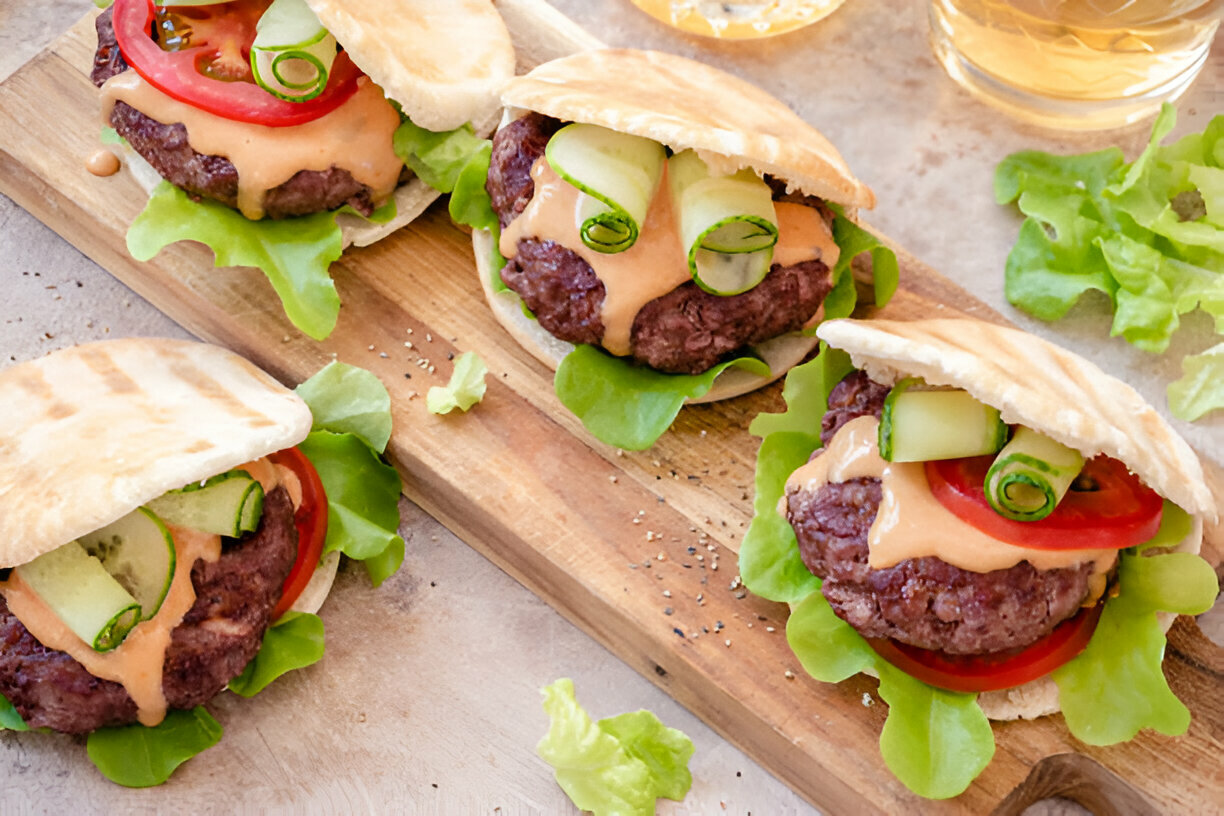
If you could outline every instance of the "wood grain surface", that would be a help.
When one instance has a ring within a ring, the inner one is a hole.
[[[484,308],[469,241],[437,204],[414,224],[372,247],[349,251],[331,268],[343,305],[337,329],[326,342],[313,342],[290,327],[262,274],[249,269],[213,269],[210,251],[196,244],[174,244],[146,265],[134,262],[125,251],[124,233],[146,197],[128,174],[99,179],[85,172],[84,162],[97,148],[96,92],[86,76],[93,51],[92,21],[88,18],[0,86],[0,189],[194,334],[240,352],[288,383],[302,380],[334,356],[376,372],[392,394],[395,431],[389,450],[410,498],[817,805],[833,813],[895,812],[984,813],[1000,805],[1043,757],[1081,753],[1128,782],[1165,812],[1209,812],[1219,807],[1224,776],[1220,760],[1224,729],[1219,650],[1183,621],[1172,632],[1166,669],[1172,689],[1190,706],[1194,720],[1187,736],[1172,739],[1146,734],[1124,745],[1099,750],[1072,741],[1059,717],[996,725],[996,758],[965,794],[948,802],[916,799],[884,767],[876,745],[886,711],[871,680],[860,676],[834,687],[808,679],[788,651],[783,632],[786,608],[748,596],[736,581],[735,550],[750,518],[756,440],[745,429],[757,412],[781,410],[780,385],[725,403],[684,409],[671,431],[650,451],[625,454],[593,440],[553,397],[550,372],[509,341]],[[999,316],[902,251],[902,290],[883,312],[894,319],[966,313],[998,321]],[[468,414],[436,417],[424,409],[424,392],[448,379],[453,354],[477,350],[491,371],[486,399]]]

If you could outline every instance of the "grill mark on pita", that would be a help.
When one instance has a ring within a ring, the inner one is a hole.
[[[203,452],[211,449],[215,447],[215,444],[207,440],[199,440],[184,449],[184,452],[190,454]]]
[[[189,361],[181,359],[170,364],[169,369],[172,374],[193,387],[202,396],[221,405],[226,412],[235,417],[246,420],[248,427],[255,428],[272,426],[276,424],[272,419],[241,402],[236,394],[217,382],[202,369]]]
[[[117,366],[108,351],[96,348],[82,348],[77,351],[80,359],[96,374],[100,377],[105,385],[112,391],[116,393],[136,393],[142,390],[140,386]]]
[[[63,419],[76,413],[77,407],[57,399],[53,388],[39,369],[27,367],[11,378],[16,386],[27,392],[32,396],[46,403],[44,410],[46,416],[51,419]]]

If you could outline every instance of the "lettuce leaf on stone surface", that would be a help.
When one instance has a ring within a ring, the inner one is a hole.
[[[537,745],[537,753],[554,768],[556,781],[577,807],[600,816],[648,816],[655,813],[656,798],[682,800],[690,788],[692,780],[687,764],[694,750],[691,740],[680,731],[664,726],[653,713],[646,711],[630,712],[594,722],[576,700],[572,681],[564,677],[543,689],[544,708],[550,719],[550,729]]]
[[[1217,333],[1224,334],[1224,115],[1213,117],[1202,133],[1189,134],[1171,145],[1160,145],[1176,123],[1176,109],[1166,104],[1155,121],[1148,146],[1130,165],[1118,148],[1074,156],[1059,156],[1038,151],[1025,151],[1006,157],[995,170],[995,198],[1000,205],[1015,202],[1026,217],[1005,268],[1005,293],[1011,303],[1044,321],[1061,319],[1087,291],[1100,291],[1109,298],[1115,311],[1111,333],[1148,352],[1164,353],[1185,314],[1200,309],[1214,319]],[[1185,359],[1186,376],[1168,388],[1169,409],[1177,417],[1191,421],[1224,406],[1224,387],[1201,388],[1196,377],[1216,365],[1214,349]]]

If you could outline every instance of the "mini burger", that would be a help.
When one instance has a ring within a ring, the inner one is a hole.
[[[873,193],[853,176],[832,144],[782,103],[742,80],[697,62],[664,53],[624,50],[591,50],[548,62],[506,84],[500,96],[508,111],[494,139],[486,187],[497,222],[475,236],[477,255],[487,296],[500,323],[541,361],[557,370],[557,394],[597,437],[624,448],[648,448],[668,426],[684,401],[710,401],[739,395],[781,376],[814,347],[810,329],[824,314],[849,314],[855,299],[849,265],[852,254],[874,249],[878,289],[887,297],[895,280],[896,260],[853,224],[858,208],[874,206]],[[490,250],[495,233],[500,256]]]
[[[88,736],[89,756],[110,779],[133,787],[161,783],[180,762],[218,741],[222,729],[201,706],[228,686],[247,697],[282,672],[310,664],[322,655],[322,623],[314,614],[328,592],[339,555],[328,532],[327,480],[344,467],[370,491],[364,514],[399,497],[399,477],[382,497],[374,486],[389,479],[381,464],[356,473],[335,450],[366,444],[319,427],[307,402],[241,358],[219,347],[184,341],[133,339],[84,344],[0,371],[0,406],[7,421],[0,443],[0,720],[7,728],[37,728]],[[314,404],[356,404],[370,383],[352,388],[364,375],[325,370],[303,388]],[[394,571],[404,551],[391,540],[374,559],[382,578]],[[348,388],[342,396],[323,393],[340,378]]]
[[[823,324],[816,333],[830,348],[794,373],[798,393],[827,394],[827,409],[797,400],[786,414],[760,417],[752,430],[764,434],[758,468],[757,514],[739,557],[745,584],[760,595],[794,604],[787,638],[804,667],[816,678],[834,683],[861,671],[876,675],[892,721],[880,738],[885,760],[900,779],[922,796],[959,795],[989,761],[995,747],[987,719],[1032,718],[1062,710],[1070,733],[1087,744],[1104,745],[1131,739],[1141,728],[1179,735],[1189,726],[1189,712],[1170,690],[1160,669],[1171,613],[1197,614],[1212,606],[1218,587],[1211,567],[1198,556],[1205,524],[1218,516],[1199,461],[1189,447],[1135,391],[1076,355],[1020,331],[967,319],[902,322],[837,320]]]
[[[157,191],[129,234],[129,248],[144,261],[166,244],[189,237],[211,245],[220,263],[261,266],[269,275],[294,322],[314,337],[327,335],[339,308],[325,271],[343,244],[368,245],[418,216],[440,191],[449,192],[470,151],[483,143],[472,131],[490,132],[497,120],[496,88],[515,71],[510,34],[489,0],[231,0],[214,3],[161,4],[150,0],[118,0],[97,18],[98,47],[91,78],[101,89],[103,119],[134,152],[129,162],[151,190],[163,178],[176,188]],[[329,304],[312,302],[301,279],[303,262],[326,282],[314,298],[330,296]],[[261,246],[271,258],[252,258],[251,244]],[[190,202],[221,205],[191,211]],[[227,211],[235,210],[252,223],[245,224]]]

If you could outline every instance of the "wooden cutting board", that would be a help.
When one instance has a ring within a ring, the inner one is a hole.
[[[1038,797],[1061,794],[1131,813],[1146,799],[1168,812],[1208,812],[1220,806],[1224,707],[1219,694],[1224,659],[1190,622],[1173,629],[1166,668],[1172,688],[1191,708],[1195,723],[1182,739],[1143,736],[1124,745],[1099,750],[1073,742],[1059,717],[996,726],[996,758],[969,790],[953,801],[934,803],[913,797],[883,766],[876,744],[886,711],[875,696],[875,682],[860,676],[836,686],[810,681],[790,654],[783,633],[786,608],[754,598],[737,585],[735,551],[749,521],[756,445],[746,426],[758,412],[781,410],[780,386],[716,405],[687,408],[652,450],[625,454],[593,440],[552,395],[551,373],[512,343],[485,310],[467,237],[436,204],[418,221],[371,248],[351,249],[331,268],[343,305],[337,329],[327,341],[316,344],[290,327],[262,274],[247,269],[213,269],[211,252],[195,244],[176,244],[145,265],[127,255],[123,235],[146,197],[128,174],[102,179],[86,173],[83,162],[97,149],[97,94],[87,77],[94,47],[89,17],[0,86],[0,189],[191,332],[243,354],[287,382],[301,381],[334,356],[377,372],[392,394],[395,430],[389,451],[411,499],[817,805],[833,813],[893,812],[1014,813]],[[1002,317],[902,251],[902,288],[881,315],[902,319],[963,313],[997,321]],[[453,354],[477,350],[491,371],[486,399],[467,415],[432,416],[424,408],[424,392],[449,378]]]

